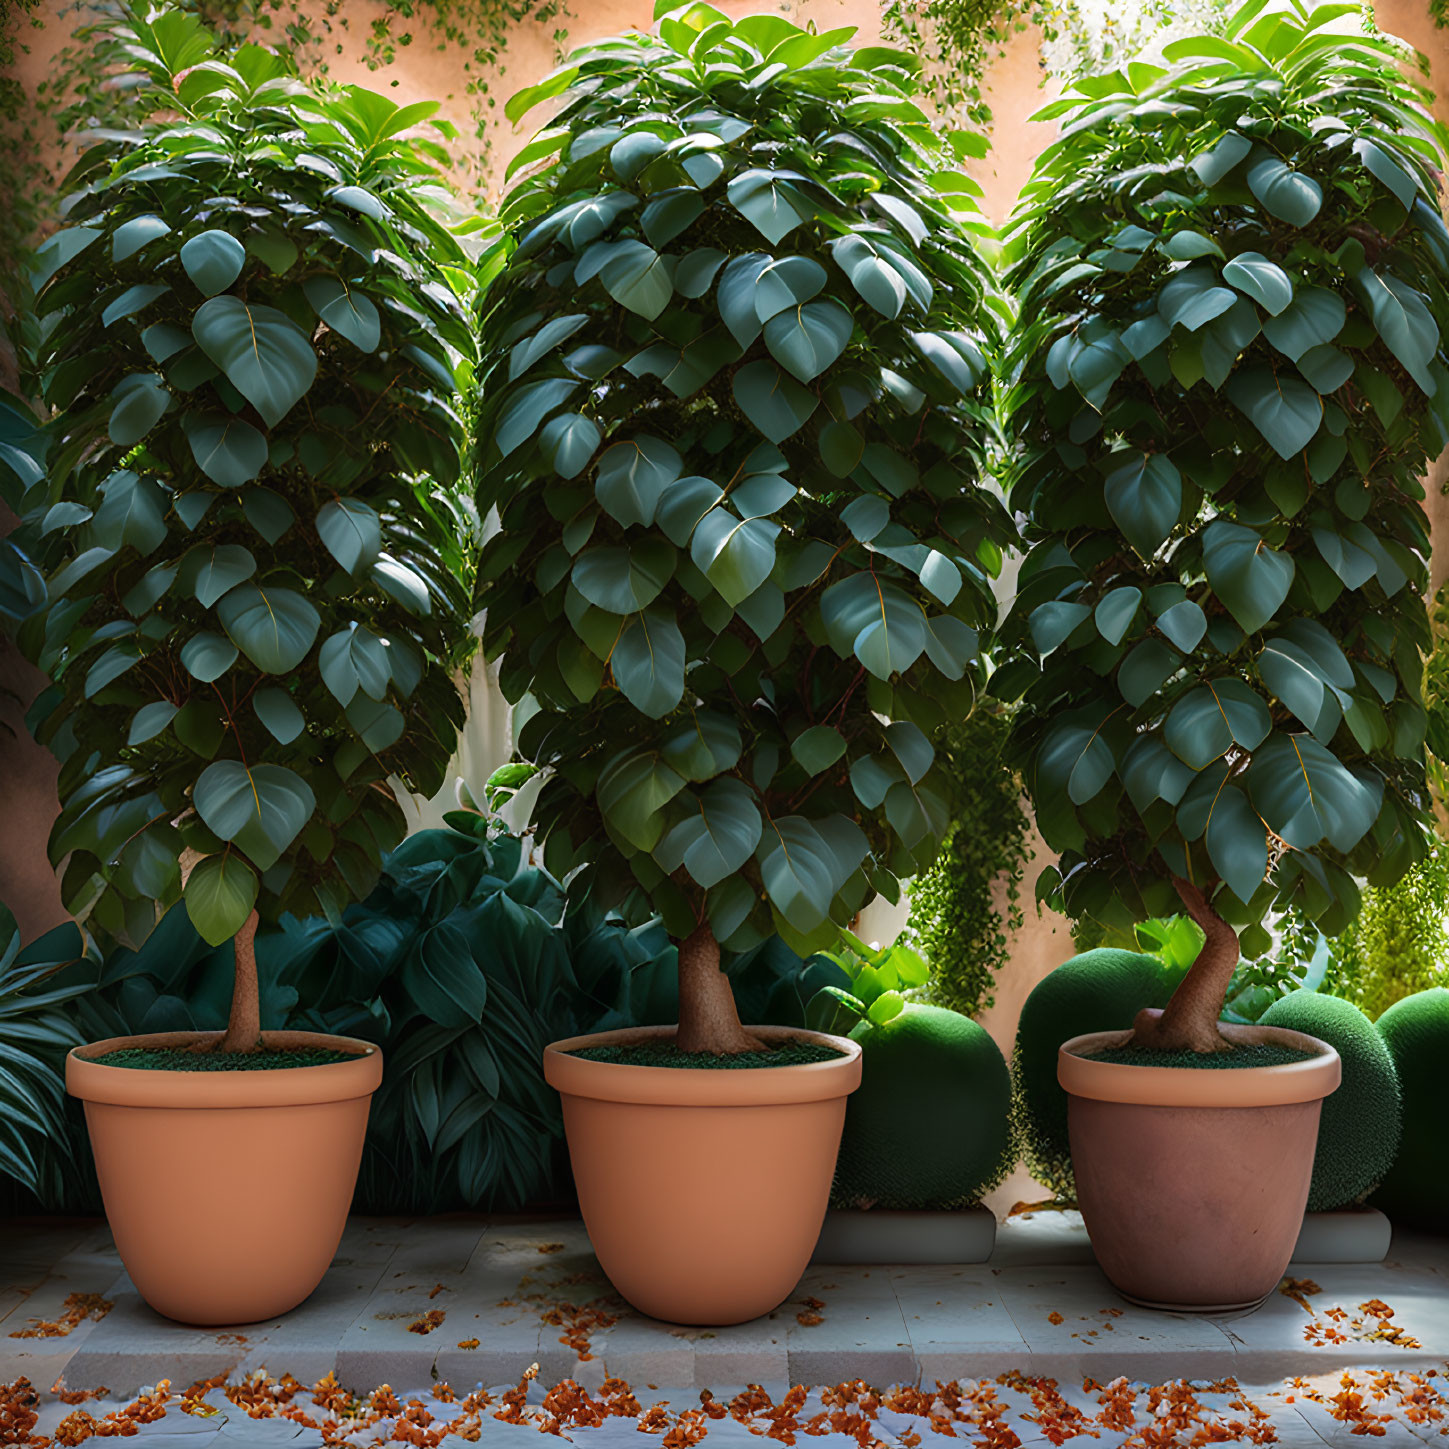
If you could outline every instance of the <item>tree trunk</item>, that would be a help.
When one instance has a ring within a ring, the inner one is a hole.
[[[679,1018],[676,1045],[683,1051],[706,1051],[718,1054],[730,1054],[764,1049],[763,1044],[741,1026],[730,982],[720,968],[719,947],[708,924],[703,922],[678,946]]]
[[[1202,890],[1185,879],[1174,877],[1173,883],[1190,916],[1205,932],[1203,950],[1159,1017],[1146,1011],[1138,1013],[1129,1045],[1167,1051],[1189,1050],[1204,1053],[1232,1049],[1217,1026],[1230,982],[1241,955],[1236,931],[1218,914]]]
[[[233,993],[227,1029],[216,1049],[223,1052],[254,1052],[261,1048],[259,989],[254,943],[258,924],[258,914],[254,909],[234,938],[235,963]]]

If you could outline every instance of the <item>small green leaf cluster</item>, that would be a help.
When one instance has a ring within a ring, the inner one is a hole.
[[[1013,742],[1045,837],[1062,858],[1038,888],[1069,913],[1120,927],[1176,908],[1172,877],[1203,884],[1252,957],[1271,946],[1263,915],[1293,906],[1331,935],[1358,909],[1358,878],[1386,885],[1425,853],[1425,714],[1421,698],[1427,541],[1420,473],[1449,440],[1449,240],[1437,199],[1446,135],[1425,109],[1427,94],[1398,71],[1399,48],[1380,36],[1345,29],[1345,8],[1249,0],[1217,35],[1170,43],[1165,67],[1136,63],[1086,82],[1043,114],[1065,118],[1061,137],[1041,157],[1010,243],[1021,316],[1014,338],[1008,425],[1023,444],[1010,499],[1029,519],[1030,547],[1007,632],[1021,653],[993,678],[1004,698],[1022,697]]]
[[[930,966],[903,938],[886,948],[871,947],[847,929],[841,929],[835,949],[818,954],[836,965],[849,980],[848,988],[830,985],[822,987],[813,1010],[823,1021],[828,1013],[835,1018],[829,1029],[846,1032],[863,1022],[879,1026],[897,1017],[907,1004],[906,992],[924,987],[930,976]]]
[[[192,851],[186,907],[206,940],[227,940],[252,912],[337,915],[349,899],[366,894],[406,822],[388,781],[429,794],[439,789],[464,711],[451,671],[466,643],[475,531],[460,480],[465,421],[458,379],[471,377],[470,259],[439,174],[447,152],[407,133],[436,109],[428,103],[404,107],[360,88],[304,87],[281,56],[251,44],[225,54],[191,14],[139,11],[120,28],[124,50],[167,114],[87,150],[66,181],[69,223],[38,252],[36,381],[53,417],[46,474],[23,497],[27,536],[47,576],[47,602],[20,629],[21,644],[53,681],[33,715],[39,737],[60,759],[61,812],[50,841],[68,907],[117,938],[141,939],[182,890],[178,858]]]
[[[978,631],[995,620],[990,584],[1014,527],[978,470],[988,431],[995,300],[988,271],[957,211],[970,206],[969,189],[913,99],[915,61],[887,48],[845,49],[849,30],[816,34],[771,15],[735,21],[703,3],[661,19],[657,38],[634,35],[579,51],[572,65],[512,101],[510,115],[561,97],[556,120],[520,153],[502,217],[518,241],[489,299],[481,380],[481,504],[501,519],[479,566],[485,649],[503,656],[501,686],[520,711],[519,753],[551,771],[537,802],[548,866],[610,903],[643,893],[676,937],[704,922],[733,951],[778,931],[802,955],[828,943],[873,891],[898,898],[898,882],[930,861],[949,819],[933,770],[932,730],[969,712],[978,690]]]

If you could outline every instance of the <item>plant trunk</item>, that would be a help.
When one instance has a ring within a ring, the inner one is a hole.
[[[227,1028],[216,1049],[222,1052],[253,1052],[261,1049],[259,990],[255,950],[255,937],[258,925],[258,913],[253,910],[234,938],[235,961],[233,993]]]
[[[1240,957],[1237,932],[1218,914],[1202,890],[1185,879],[1174,877],[1173,883],[1190,916],[1206,934],[1201,953],[1159,1017],[1145,1011],[1138,1014],[1129,1045],[1165,1051],[1217,1052],[1232,1048],[1217,1026],[1230,982]]]
[[[708,924],[703,922],[678,946],[679,1018],[676,1044],[681,1051],[727,1054],[764,1049],[763,1044],[741,1026],[730,982],[720,968],[719,947]]]

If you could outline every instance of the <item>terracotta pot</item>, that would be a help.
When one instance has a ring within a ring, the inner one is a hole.
[[[104,1040],[71,1050],[66,1062],[66,1090],[83,1101],[106,1213],[122,1261],[141,1296],[163,1316],[198,1325],[243,1324],[278,1316],[302,1302],[322,1280],[340,1241],[356,1181],[372,1094],[381,1082],[383,1057],[376,1046],[350,1038],[298,1032],[263,1033],[268,1048],[307,1047],[357,1053],[346,1062],[293,1068],[195,1073],[105,1066],[90,1059],[122,1047],[175,1047],[219,1039],[221,1032],[152,1034]]]
[[[1058,1080],[1069,1095],[1069,1132],[1078,1201],[1099,1265],[1123,1297],[1145,1306],[1183,1311],[1223,1311],[1256,1307],[1281,1282],[1302,1226],[1313,1164],[1322,1100],[1339,1085],[1341,1066],[1335,1049],[1314,1037],[1287,1029],[1223,1023],[1222,1032],[1234,1042],[1279,1044],[1319,1054],[1307,1061],[1260,1068],[1138,1067],[1091,1060],[1088,1054],[1124,1044],[1131,1031],[1092,1033],[1070,1039],[1059,1050]]]
[[[768,1043],[795,1038],[833,1046],[843,1054],[837,1060],[778,1068],[688,1069],[646,1067],[591,1061],[568,1054],[578,1048],[673,1039],[675,1027],[652,1027],[609,1032],[557,1041],[544,1050],[545,1079],[561,1093],[569,1150],[583,1217],[596,1255],[617,1291],[638,1310],[673,1323],[717,1326],[743,1322],[771,1311],[789,1296],[809,1262],[824,1220],[849,1095],[861,1080],[861,1047],[847,1039],[795,1029],[750,1026],[750,1032]]]

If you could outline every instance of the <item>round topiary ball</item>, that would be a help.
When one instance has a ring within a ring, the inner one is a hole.
[[[1165,1006],[1175,985],[1156,956],[1113,948],[1098,948],[1071,958],[1036,985],[1022,1007],[1012,1061],[1013,1101],[1027,1169],[1061,1201],[1075,1200],[1067,1122],[1067,1096],[1056,1080],[1058,1048],[1067,1040],[1084,1033],[1128,1028],[1141,1008]]]
[[[1335,1047],[1342,1061],[1342,1084],[1323,1103],[1307,1210],[1328,1211],[1360,1202],[1382,1180],[1393,1164],[1401,1133],[1401,1108],[1398,1076],[1390,1050],[1365,1014],[1349,1001],[1310,990],[1296,990],[1277,1001],[1260,1017],[1260,1024],[1303,1032]]]
[[[1449,1230],[1449,1133],[1446,1084],[1449,1079],[1449,990],[1438,986],[1401,999],[1383,1013],[1376,1023],[1396,1066],[1402,1098],[1402,1137],[1396,1158],[1371,1202],[1399,1220],[1439,1231]]]
[[[1010,1080],[1004,1058],[988,1033],[969,1018],[944,1008],[910,1002],[896,1017],[880,1026],[862,1022],[850,1035],[862,1045],[862,1086],[850,1096],[831,1200],[836,1207],[875,1206],[894,1209],[947,1209],[971,1205],[1003,1178],[1011,1165]]]

